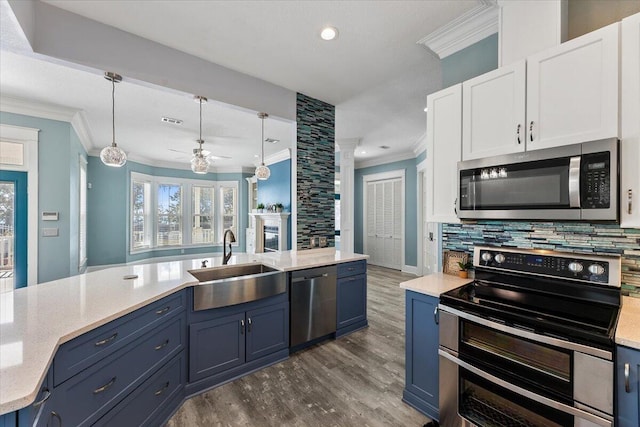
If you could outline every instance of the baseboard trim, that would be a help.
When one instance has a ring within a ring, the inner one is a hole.
[[[416,275],[417,277],[419,275],[417,266],[404,265],[401,271],[405,273],[412,274]]]

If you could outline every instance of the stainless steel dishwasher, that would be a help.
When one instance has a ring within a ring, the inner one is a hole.
[[[332,333],[336,332],[336,292],[337,270],[336,265],[327,267],[315,268],[292,272],[292,277],[290,291],[290,346],[295,346]]]

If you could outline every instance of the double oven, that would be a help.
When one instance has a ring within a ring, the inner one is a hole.
[[[442,295],[438,311],[440,327],[439,364],[440,392],[440,426],[613,426],[614,402],[614,332],[620,305],[620,257],[565,254],[548,251],[511,250],[502,248],[476,247],[474,251],[475,281]]]

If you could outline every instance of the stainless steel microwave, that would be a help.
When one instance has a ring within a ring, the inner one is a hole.
[[[458,181],[457,214],[460,219],[569,220],[618,221],[619,181],[619,141],[615,138],[591,142],[473,160],[458,162]]]

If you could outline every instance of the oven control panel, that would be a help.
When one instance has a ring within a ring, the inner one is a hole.
[[[573,257],[569,255],[556,255],[546,254],[541,251],[517,252],[506,251],[498,249],[475,248],[478,252],[474,258],[476,267],[488,267],[501,270],[534,273],[542,275],[562,278],[575,279],[596,283],[608,283],[610,278],[609,260],[604,258],[600,260],[589,257],[583,258],[579,256]]]

